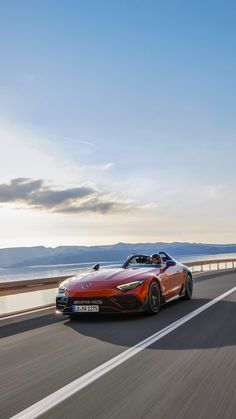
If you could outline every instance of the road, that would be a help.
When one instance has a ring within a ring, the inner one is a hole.
[[[132,419],[151,418],[180,419],[210,419],[235,418],[236,406],[236,291],[222,299],[184,323],[179,325],[157,341],[125,361],[88,385],[61,401],[58,397],[52,408],[41,415],[41,419],[111,419],[115,418]],[[157,316],[147,317],[142,315],[122,316],[86,316],[76,321],[56,315],[51,309],[0,321],[1,334],[0,349],[0,419],[12,418],[17,413],[19,418],[23,418],[23,411],[97,367],[171,324],[182,317],[213,300],[236,286],[236,272],[224,272],[220,273],[199,275],[194,278],[194,297],[192,301],[176,301],[168,304],[161,309]]]

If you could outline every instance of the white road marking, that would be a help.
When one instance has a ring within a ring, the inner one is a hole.
[[[9,419],[34,419],[38,417],[73,395],[78,392],[104,375],[148,347],[161,339],[179,327],[195,317],[229,295],[236,291],[236,287],[233,288],[195,310],[144,340],[140,341],[139,343],[92,370],[65,386],[26,409]]]

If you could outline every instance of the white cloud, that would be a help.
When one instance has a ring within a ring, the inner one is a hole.
[[[0,141],[1,147],[0,160],[1,174],[0,181],[7,181],[11,178],[25,177],[32,178],[41,178],[48,179],[54,182],[58,182],[68,184],[80,181],[92,186],[98,182],[102,182],[104,173],[110,170],[115,164],[110,162],[99,164],[84,164],[79,161],[77,162],[63,158],[63,149],[60,149],[60,143],[58,143],[58,150],[56,153],[51,141],[29,129],[25,129],[16,125],[7,124],[0,120]]]
[[[47,178],[55,178],[61,174],[60,170],[53,155],[45,152],[38,148],[37,145],[40,141],[39,136],[33,132],[14,126],[7,125],[0,122],[0,135],[1,151],[0,156],[1,180],[8,180],[9,178],[24,177],[41,177],[44,172]]]
[[[108,216],[100,213],[84,214],[72,208],[71,213],[76,212],[73,216],[61,214],[49,214],[42,211],[20,211],[10,204],[0,210],[1,246],[14,244],[23,245],[40,244],[51,245],[77,243],[85,244],[96,243],[113,243],[117,241],[166,241],[179,240],[222,242],[235,241],[236,232],[234,223],[236,204],[236,199],[232,191],[232,185],[224,185],[223,181],[219,183],[190,178],[182,179],[166,171],[158,169],[158,165],[150,172],[148,167],[145,171],[138,173],[126,172],[127,176],[120,177],[120,168],[119,163],[96,161],[95,157],[87,162],[77,162],[63,158],[63,150],[58,142],[57,152],[53,151],[51,144],[35,132],[4,123],[0,123],[0,130],[1,151],[0,156],[0,184],[8,183],[9,179],[20,178],[46,179],[49,185],[63,185],[63,189],[71,188],[77,185],[84,185],[97,191],[97,197],[102,205],[104,201],[115,202],[122,202],[127,208],[139,206],[137,211],[113,212]],[[106,206],[100,207],[96,201],[90,201],[87,208],[106,209]],[[21,203],[16,206],[22,209]]]

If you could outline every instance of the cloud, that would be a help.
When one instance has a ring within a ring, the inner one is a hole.
[[[23,178],[19,178],[13,179],[11,180],[10,184],[0,184],[0,202],[4,203],[5,202],[23,201],[28,199],[28,198],[32,193],[41,189],[43,181],[41,180],[36,180],[36,181],[26,178],[21,177]]]
[[[104,213],[102,214],[113,212],[120,212],[127,211],[131,209],[131,205],[115,201],[108,201],[96,198],[92,198],[83,203],[83,205],[79,206],[70,206],[72,207],[61,208],[60,212],[71,213],[75,213],[73,214],[84,212],[91,212]]]
[[[99,164],[93,164],[81,166],[79,170],[93,170],[97,172],[98,171],[107,171],[111,169],[115,164],[112,162],[107,162],[109,163]]]
[[[120,212],[131,208],[129,204],[121,202],[116,199],[109,199],[106,195],[98,191],[94,187],[82,185],[80,186],[69,188],[57,188],[46,185],[43,179],[34,180],[30,178],[21,177],[21,178],[12,179],[9,183],[0,184],[0,204],[13,203],[23,203],[29,208],[45,211],[60,213],[75,214],[88,212],[97,213],[103,213]]]

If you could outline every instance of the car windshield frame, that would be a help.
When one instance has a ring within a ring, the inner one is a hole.
[[[129,263],[126,267],[127,268],[131,268],[129,267],[136,268],[158,268],[164,265],[164,263],[162,264],[156,264],[149,262],[151,263],[131,263],[133,262]]]
[[[152,263],[150,255],[140,254],[131,254],[131,255],[127,257],[126,261],[123,263],[122,268],[132,267],[132,268],[136,267],[145,268],[151,268],[151,267],[155,268],[159,268],[165,266],[166,266],[167,261],[171,260],[175,260],[169,255],[165,252],[161,251],[163,252],[159,252],[159,254],[162,259],[163,263],[157,264]],[[132,261],[133,260],[136,262],[132,263]]]

